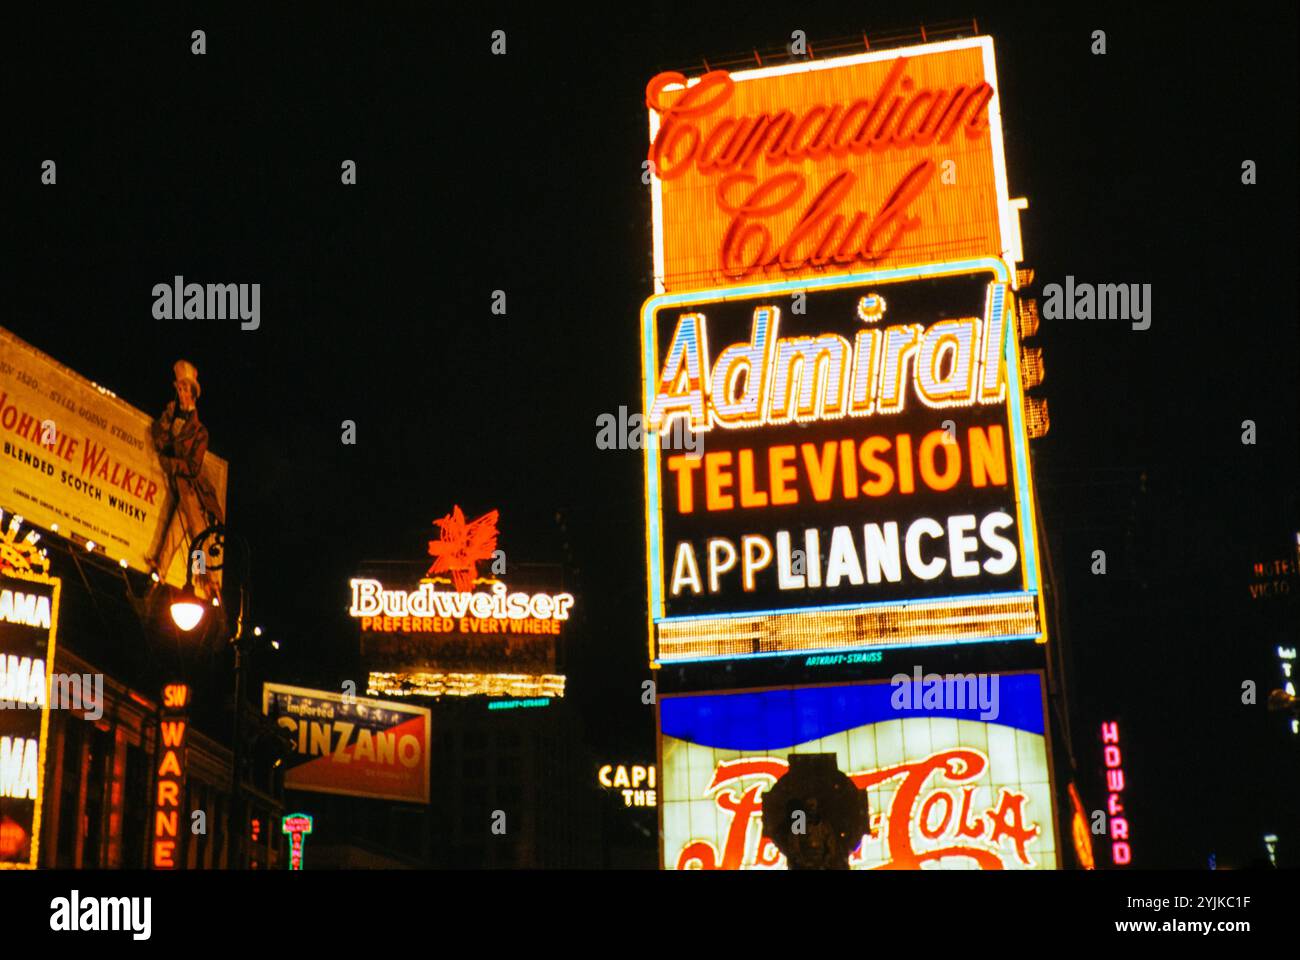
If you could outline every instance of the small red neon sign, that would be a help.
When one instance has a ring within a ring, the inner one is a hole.
[[[290,870],[302,870],[304,837],[312,832],[313,821],[310,815],[299,813],[282,817],[282,832],[290,837]]]

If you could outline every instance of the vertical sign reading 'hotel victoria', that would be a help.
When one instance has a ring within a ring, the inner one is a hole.
[[[647,551],[652,660],[661,663],[895,646],[1045,638],[1015,299],[1020,244],[1017,204],[1008,197],[992,40],[979,37],[729,73],[659,74],[647,86],[657,292],[642,307],[643,412],[652,442],[646,445]]]

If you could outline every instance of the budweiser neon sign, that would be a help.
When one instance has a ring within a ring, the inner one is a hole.
[[[575,598],[570,594],[510,592],[503,582],[477,578],[478,565],[496,557],[498,511],[491,511],[469,522],[459,506],[455,506],[451,514],[433,522],[440,532],[439,539],[428,541],[428,554],[434,558],[424,580],[413,590],[387,589],[379,579],[355,578],[350,581],[352,599],[349,614],[362,620],[363,630],[446,633],[457,631],[476,633],[558,633],[560,622],[567,620]],[[484,582],[490,586],[486,591],[473,589]],[[450,582],[453,590],[440,589],[438,585]]]
[[[469,617],[500,620],[567,620],[575,598],[569,593],[558,594],[509,592],[504,583],[493,583],[489,592],[478,592],[437,590],[432,582],[422,582],[416,590],[389,590],[378,580],[357,578],[351,580],[352,600],[350,615],[359,618],[391,617],[396,618],[414,617],[461,618]]]

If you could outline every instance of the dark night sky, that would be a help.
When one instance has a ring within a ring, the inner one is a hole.
[[[1100,719],[1123,718],[1135,801],[1135,850],[1140,864],[1201,867],[1207,855],[1254,857],[1266,825],[1300,843],[1294,804],[1297,748],[1274,734],[1282,721],[1239,703],[1242,679],[1271,684],[1277,670],[1245,592],[1250,560],[1283,555],[1297,523],[1295,6],[1222,8],[1212,20],[1131,4],[1085,14],[933,5],[687,6],[685,15],[642,4],[603,14],[519,13],[478,4],[455,20],[427,4],[381,15],[314,5],[284,17],[116,10],[54,14],[13,32],[3,75],[7,99],[5,327],[146,411],[169,399],[171,362],[183,355],[198,365],[213,450],[231,461],[228,516],[254,547],[258,620],[286,639],[284,680],[329,674],[357,637],[345,614],[347,578],[364,558],[420,556],[433,519],[458,502],[470,513],[500,507],[503,548],[521,560],[561,560],[565,545],[554,514],[563,509],[588,623],[569,681],[597,745],[651,754],[654,722],[638,699],[645,655],[641,455],[595,449],[595,417],[638,402],[638,307],[651,290],[649,197],[640,179],[646,136],[644,84],[656,71],[785,41],[796,27],[815,41],[971,16],[995,38],[1011,193],[1031,201],[1022,219],[1027,264],[1043,284],[1064,279],[1153,284],[1153,328],[1134,333],[1124,321],[1043,321],[1051,434],[1034,445],[1043,512],[1056,547],[1081,744],[1090,745]],[[262,329],[243,333],[235,321],[154,321],[150,288],[178,274],[199,282],[261,282]],[[1114,576],[1092,578],[1090,553],[1106,548]],[[39,186],[40,162],[57,160],[58,186]],[[358,186],[339,185],[341,160],[358,162]],[[508,55],[489,55],[489,33],[507,30]],[[1107,30],[1108,55],[1089,54],[1091,30]],[[189,54],[193,28],[207,30],[207,56]],[[358,445],[340,445],[341,420],[357,421]],[[1257,161],[1259,184],[1240,184],[1242,160]],[[508,315],[489,312],[494,289],[508,292]],[[1245,418],[1257,421],[1258,445],[1239,442]]]

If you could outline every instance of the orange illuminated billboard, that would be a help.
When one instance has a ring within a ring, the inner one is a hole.
[[[657,293],[710,289],[736,284],[793,280],[988,257],[1002,259],[1012,271],[1019,256],[1018,220],[1008,196],[992,38],[978,37],[734,72],[714,70],[692,79],[671,71],[654,76],[645,90],[650,117],[649,168],[651,175]]]

